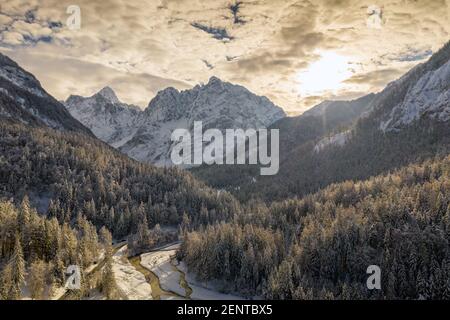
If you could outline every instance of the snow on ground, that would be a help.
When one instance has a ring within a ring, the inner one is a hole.
[[[450,60],[437,69],[426,73],[409,89],[403,101],[393,108],[388,118],[380,124],[380,129],[386,132],[394,131],[405,125],[408,125],[425,115],[440,121],[448,121],[450,118],[450,93],[448,85],[450,78]]]
[[[113,257],[113,270],[118,289],[120,293],[130,300],[147,300],[152,299],[152,290],[150,284],[146,280],[145,276],[140,272],[135,269],[128,260],[126,256],[127,246],[123,246]]]
[[[55,288],[53,293],[50,297],[49,292],[49,286],[46,286],[44,293],[43,299],[46,300],[58,300],[66,293],[67,289],[65,286],[59,286]],[[88,274],[90,273],[97,267],[98,263],[104,259],[104,253],[105,255],[104,249],[101,249],[100,253],[97,260],[97,263],[91,265],[85,269],[85,273]],[[21,289],[21,299],[24,300],[31,300],[31,294],[29,289],[26,283],[25,284]]]
[[[37,86],[38,84],[36,80],[29,74],[24,73],[22,70],[13,66],[3,66],[0,70],[0,77],[1,77],[9,81],[18,87],[23,89],[35,95],[42,97],[46,97],[47,95],[43,90]]]
[[[82,300],[106,300],[106,298],[99,290],[95,289],[91,291],[88,296],[83,298]]]
[[[55,288],[53,293],[50,297],[49,292],[49,286],[46,286],[44,292],[42,299],[45,300],[58,300],[65,294],[66,290],[67,289],[63,286],[62,286]],[[22,286],[21,291],[21,300],[32,300],[31,295],[31,293],[28,286],[27,287],[27,283],[26,283]]]
[[[66,292],[66,288],[63,286],[59,286],[61,287],[56,288],[50,300],[59,300]]]
[[[172,259],[180,245],[178,244],[174,244],[169,246],[164,246],[158,249],[159,251],[150,252],[141,255],[141,265],[155,274],[159,279],[161,288],[165,290],[174,292],[182,296],[186,296],[186,290],[181,285],[181,277],[183,273],[185,275],[185,279],[188,285],[193,290],[189,297],[189,298],[199,300],[242,300],[243,298],[235,295],[220,293],[216,286],[212,283],[201,283],[196,280],[194,275],[188,272],[186,266],[183,262],[179,263]]]
[[[348,141],[350,137],[351,131],[347,131],[341,132],[329,137],[326,137],[322,139],[315,145],[314,150],[317,153],[321,151],[327,147],[331,145],[340,146],[342,146]]]
[[[97,267],[100,262],[104,259],[105,253],[104,249],[101,249],[98,257],[96,263],[91,264],[90,266],[85,269],[85,273],[89,274],[90,273]]]
[[[171,257],[175,256],[177,245],[172,246],[168,247],[162,251],[152,252],[141,255],[141,265],[155,274],[159,279],[160,285],[162,289],[167,291],[171,291],[182,296],[186,296],[186,290],[181,286],[180,281],[180,277],[181,275],[171,263]]]
[[[230,294],[220,293],[216,287],[211,283],[201,283],[195,279],[195,277],[192,273],[188,272],[186,264],[184,262],[180,262],[177,267],[181,271],[185,274],[185,278],[187,282],[192,291],[190,298],[196,300],[243,300],[244,298],[234,295]]]

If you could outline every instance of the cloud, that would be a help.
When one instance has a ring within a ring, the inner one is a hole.
[[[71,58],[63,58],[46,54],[35,54],[31,55],[23,51],[19,52],[10,51],[6,53],[21,65],[29,65],[28,70],[34,74],[40,74],[39,80],[44,88],[52,87],[55,92],[59,93],[55,95],[58,100],[65,100],[69,95],[74,94],[85,96],[91,96],[105,86],[109,86],[113,88],[121,100],[133,104],[137,105],[143,108],[147,106],[150,100],[161,88],[174,87],[180,90],[189,88],[191,86],[184,82],[172,79],[164,78],[144,73],[129,73],[120,71],[111,67],[107,67],[101,64],[86,62]]]
[[[14,48],[18,48],[26,46],[33,46],[40,42],[50,43],[57,40],[57,34],[62,25],[60,22],[41,19],[38,18],[37,13],[37,7],[32,9],[28,9],[22,14],[18,14],[15,10],[11,9],[0,12],[0,21],[3,26],[0,30],[0,47]],[[63,44],[64,40],[58,43]],[[14,6],[13,8],[17,10]]]
[[[426,58],[430,57],[433,53],[433,51],[429,49],[427,50],[423,50],[423,51],[416,49],[412,48],[409,52],[406,52],[397,57],[393,58],[393,60],[402,61],[400,62],[419,61],[423,60]]]
[[[193,26],[193,27],[203,31],[212,35],[214,39],[225,41],[230,41],[234,39],[232,36],[230,36],[225,28],[215,27],[206,26],[196,22],[194,22],[190,25]]]
[[[2,43],[13,46],[22,44],[25,41],[23,36],[21,33],[13,31],[6,31],[8,32],[3,32],[2,35],[1,40],[2,38]]]
[[[169,85],[182,89],[204,82],[213,75],[245,86],[257,94],[265,95],[289,112],[298,113],[325,99],[347,97],[378,90],[416,64],[421,62],[450,39],[448,1],[379,0],[375,2],[382,10],[383,25],[380,29],[369,28],[367,23],[369,6],[375,3],[367,0],[162,0],[149,1],[131,0],[113,0],[103,1],[77,0],[76,4],[80,6],[82,22],[80,31],[66,28],[67,6],[74,4],[72,0],[10,0],[2,4],[0,12],[0,50],[11,55],[39,78],[50,93],[61,99],[70,94],[91,94],[106,85],[111,85],[123,101],[144,106],[157,91]],[[324,52],[333,52],[351,61],[351,76],[343,82],[342,88],[300,97],[301,86],[298,82],[298,74],[303,72],[320,59]]]
[[[202,59],[203,62],[207,68],[211,70],[214,69],[214,66],[210,64],[207,60]]]
[[[366,73],[357,74],[346,80],[345,79],[345,83],[352,84],[365,85],[369,85],[375,87],[386,85],[386,79],[394,79],[401,76],[403,74],[403,70],[388,68],[389,69],[384,69],[371,71]]]
[[[241,6],[245,3],[242,1],[238,1],[234,3],[229,5],[229,8],[233,16],[233,23],[236,24],[244,24],[247,22],[240,16],[240,12]]]

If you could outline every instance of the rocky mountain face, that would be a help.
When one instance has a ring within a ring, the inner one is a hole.
[[[91,135],[93,134],[77,120],[71,116],[64,106],[50,95],[42,88],[40,83],[33,75],[22,68],[15,62],[8,57],[0,53],[0,118],[7,119],[14,121],[36,126],[48,126],[54,129],[65,131],[74,131],[81,132]]]
[[[110,89],[104,89],[91,98],[70,97],[65,103],[70,113],[88,127],[101,139],[137,160],[163,166],[171,165],[170,154],[174,144],[171,140],[171,135],[174,129],[188,129],[192,134],[194,121],[202,121],[203,130],[214,128],[222,130],[233,129],[265,128],[285,116],[284,110],[276,106],[265,97],[256,96],[244,87],[224,82],[213,76],[206,85],[198,85],[189,90],[179,91],[173,88],[168,88],[159,92],[144,111],[120,103]]]
[[[394,131],[398,131],[422,118],[433,119],[442,122],[450,121],[450,41],[441,50],[436,53],[425,63],[418,65],[398,80],[391,83],[381,92],[378,94],[371,104],[370,108],[372,111],[371,115],[380,123],[379,128],[385,132]]]
[[[121,146],[133,137],[140,125],[141,111],[137,106],[129,105],[120,102],[113,90],[109,87],[105,87],[97,93],[90,97],[85,98],[80,96],[71,95],[64,103],[69,112],[93,132],[95,136],[107,143],[117,148]]]
[[[450,61],[447,62],[435,70],[431,70],[423,69],[423,75],[416,81],[414,81],[408,85],[408,91],[403,100],[395,106],[385,119],[381,122],[380,127],[383,131],[398,130],[410,124],[424,116],[444,122],[450,120]],[[393,86],[402,85],[401,80],[399,84],[393,84]]]

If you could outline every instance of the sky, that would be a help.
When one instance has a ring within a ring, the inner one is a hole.
[[[450,39],[450,0],[297,0],[235,0],[231,1],[211,0],[29,0],[7,0],[0,3],[0,52],[9,56],[37,77],[45,89],[59,100],[64,100],[71,94],[89,96],[106,86],[112,87],[122,101],[145,108],[158,91],[171,86],[181,90],[206,82],[212,76],[246,87],[256,94],[266,96],[291,115],[299,114],[325,100],[347,100],[378,91],[416,65],[425,61]],[[78,6],[80,14],[67,9],[72,5]]]

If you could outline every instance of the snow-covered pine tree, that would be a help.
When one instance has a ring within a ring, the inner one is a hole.
[[[13,254],[9,263],[11,266],[12,273],[11,276],[11,281],[12,281],[9,294],[7,298],[15,300],[20,299],[21,295],[21,290],[22,286],[25,282],[25,262],[19,233],[16,233],[15,240],[15,244]]]
[[[28,283],[28,287],[30,291],[31,297],[36,300],[43,300],[46,283],[47,271],[47,264],[41,260],[37,260],[30,264]]]

